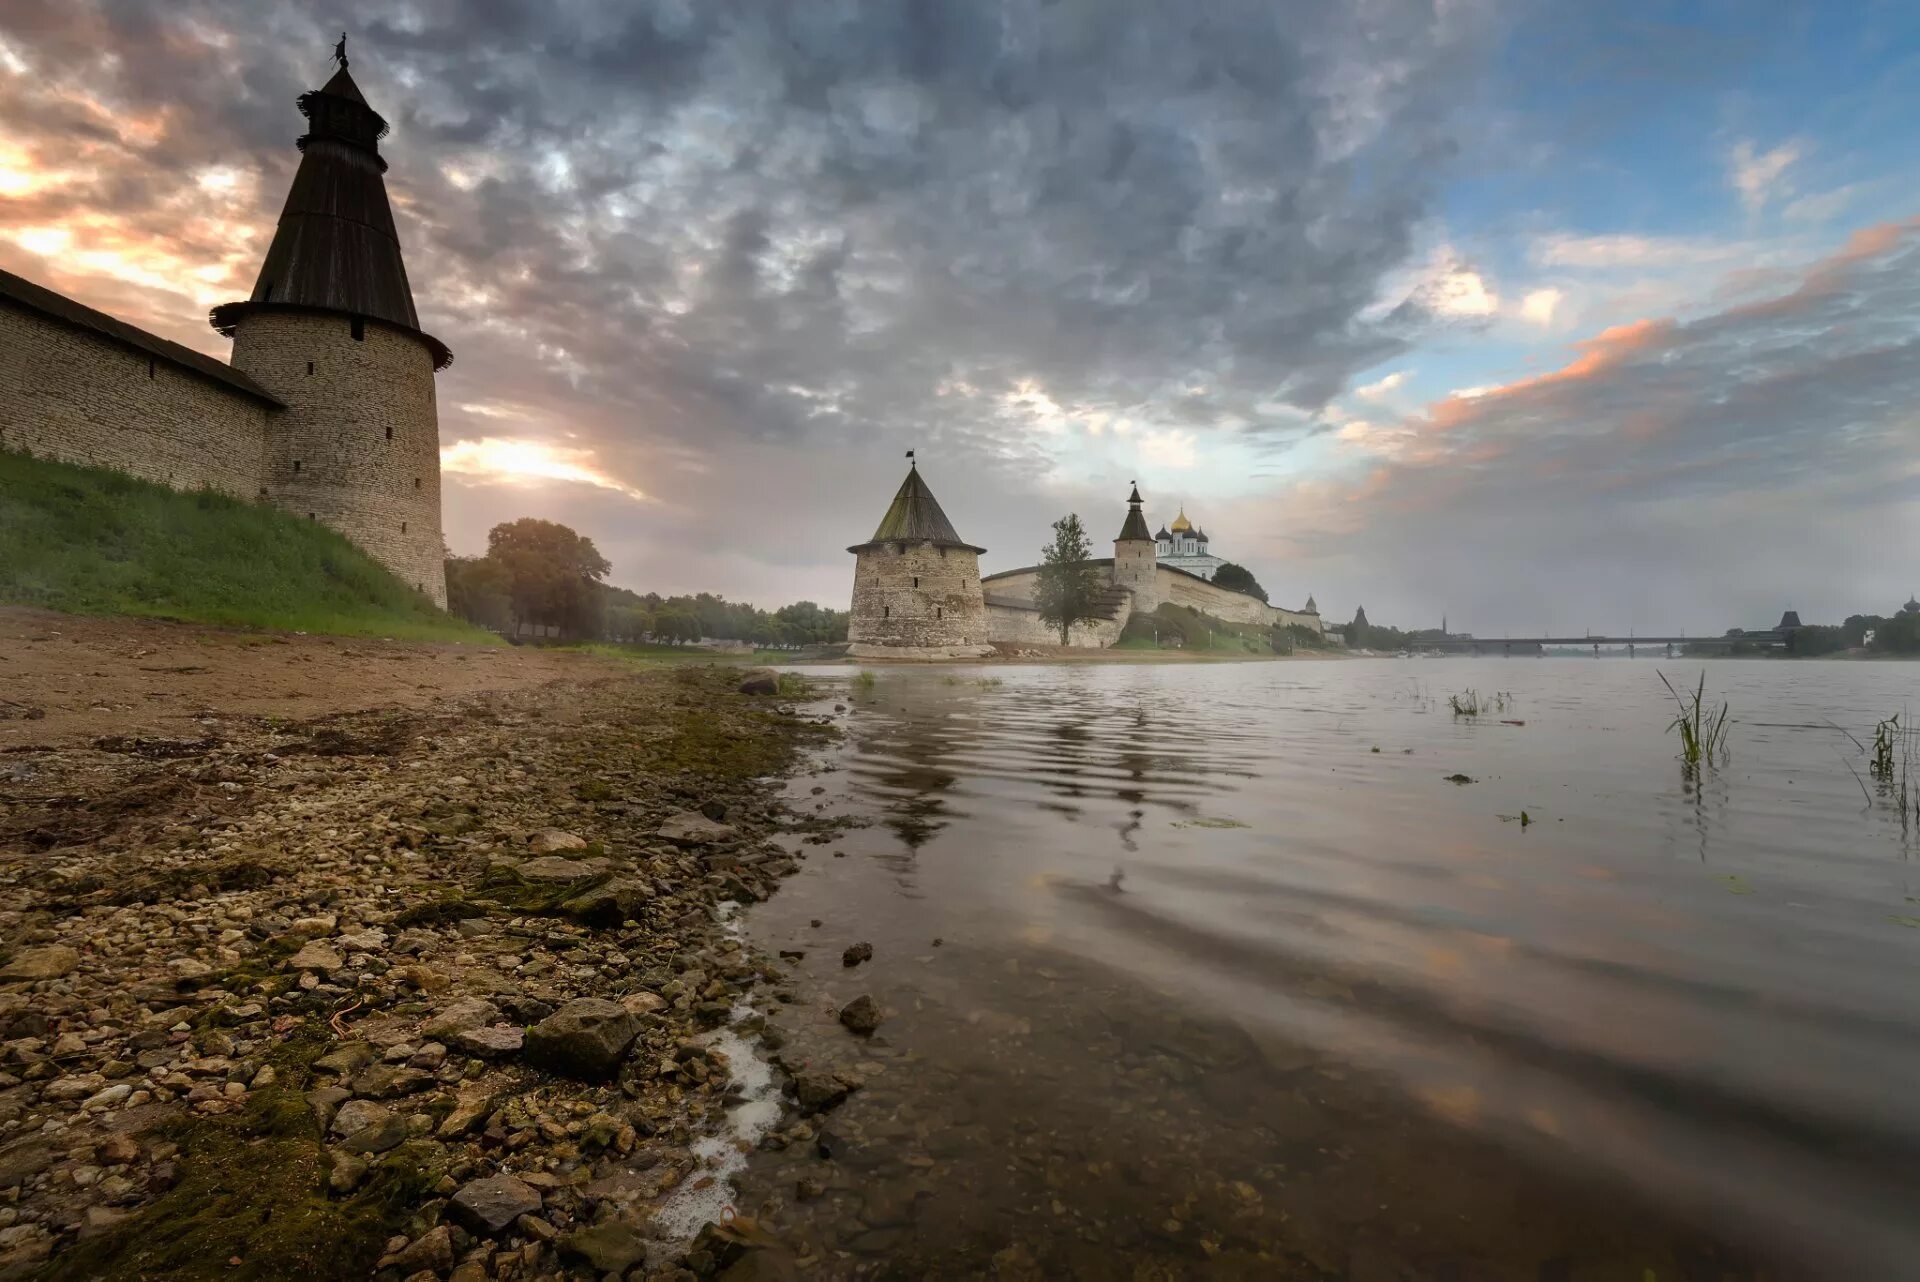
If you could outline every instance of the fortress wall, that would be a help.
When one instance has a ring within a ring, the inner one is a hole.
[[[1058,645],[1060,640],[1057,627],[1042,622],[1038,611],[1008,604],[990,603],[985,606],[989,639],[995,642],[1026,645]],[[1130,612],[1123,609],[1114,620],[1075,624],[1069,631],[1069,643],[1075,647],[1104,648],[1112,646],[1118,639]]]
[[[988,639],[988,622],[978,574],[978,555],[969,549],[936,546],[927,542],[878,544],[858,551],[848,639],[857,646],[885,646],[933,649],[984,645]]]
[[[1226,621],[1265,626],[1273,624],[1279,612],[1253,597],[1214,586],[1210,583],[1161,567],[1157,575],[1162,601],[1193,608]]]
[[[348,316],[265,311],[247,316],[236,331],[233,364],[288,405],[271,420],[262,472],[271,502],[287,511],[325,523],[358,544],[405,583],[418,588],[443,609],[446,603],[440,504],[439,442],[432,354],[416,336],[375,323],[366,323],[356,341]]]
[[[247,498],[259,498],[271,407],[204,376],[101,335],[0,300],[0,447],[66,462],[110,468],[181,489],[210,488]]]

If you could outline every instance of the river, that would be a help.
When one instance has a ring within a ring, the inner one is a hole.
[[[1902,711],[1920,669],[1889,663],[1726,661],[1705,664],[1708,700],[1732,706],[1728,760],[1693,783],[1682,775],[1662,673],[1690,687],[1699,661],[1463,660],[883,668],[849,681],[810,670],[845,738],[791,787],[793,804],[837,828],[800,847],[807,867],[747,920],[756,943],[793,953],[809,997],[774,1016],[788,1061],[833,1065],[863,1085],[830,1119],[827,1139],[755,1157],[741,1198],[836,1276],[1174,1277],[1527,1280],[1920,1277],[1920,845],[1875,784],[1864,749],[1877,719]],[[833,1012],[866,992],[887,1014],[867,1041],[839,1029]],[[1472,688],[1493,705],[1474,718],[1452,715],[1447,696]],[[840,950],[869,940],[874,960],[849,969]]]

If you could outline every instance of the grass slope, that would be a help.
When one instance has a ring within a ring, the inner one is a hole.
[[[496,637],[442,613],[336,532],[273,509],[209,491],[180,492],[107,470],[81,467],[0,451],[0,601],[84,614],[124,614],[233,626],[418,640],[497,641]]]

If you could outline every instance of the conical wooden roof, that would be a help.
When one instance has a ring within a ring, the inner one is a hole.
[[[986,550],[964,543],[915,466],[907,474],[871,539],[848,550],[856,552],[866,547],[892,542],[924,542],[982,552]]]
[[[386,166],[377,149],[388,123],[371,107],[343,64],[323,88],[300,95],[298,106],[310,126],[297,144],[303,154],[261,270],[249,300],[217,306],[210,318],[215,328],[228,335],[248,311],[269,308],[334,312],[395,327],[417,335],[432,351],[438,368],[452,361],[447,346],[421,331],[383,178]]]
[[[1122,529],[1116,541],[1153,541],[1153,537],[1149,532],[1142,511],[1142,500],[1136,485],[1131,489],[1128,501],[1129,510]]]

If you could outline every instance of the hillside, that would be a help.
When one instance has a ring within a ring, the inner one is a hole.
[[[0,451],[0,601],[83,614],[124,614],[221,625],[402,639],[492,642],[497,638],[439,611],[341,536],[321,526],[270,508],[212,492],[179,492],[103,469],[78,467]]]

